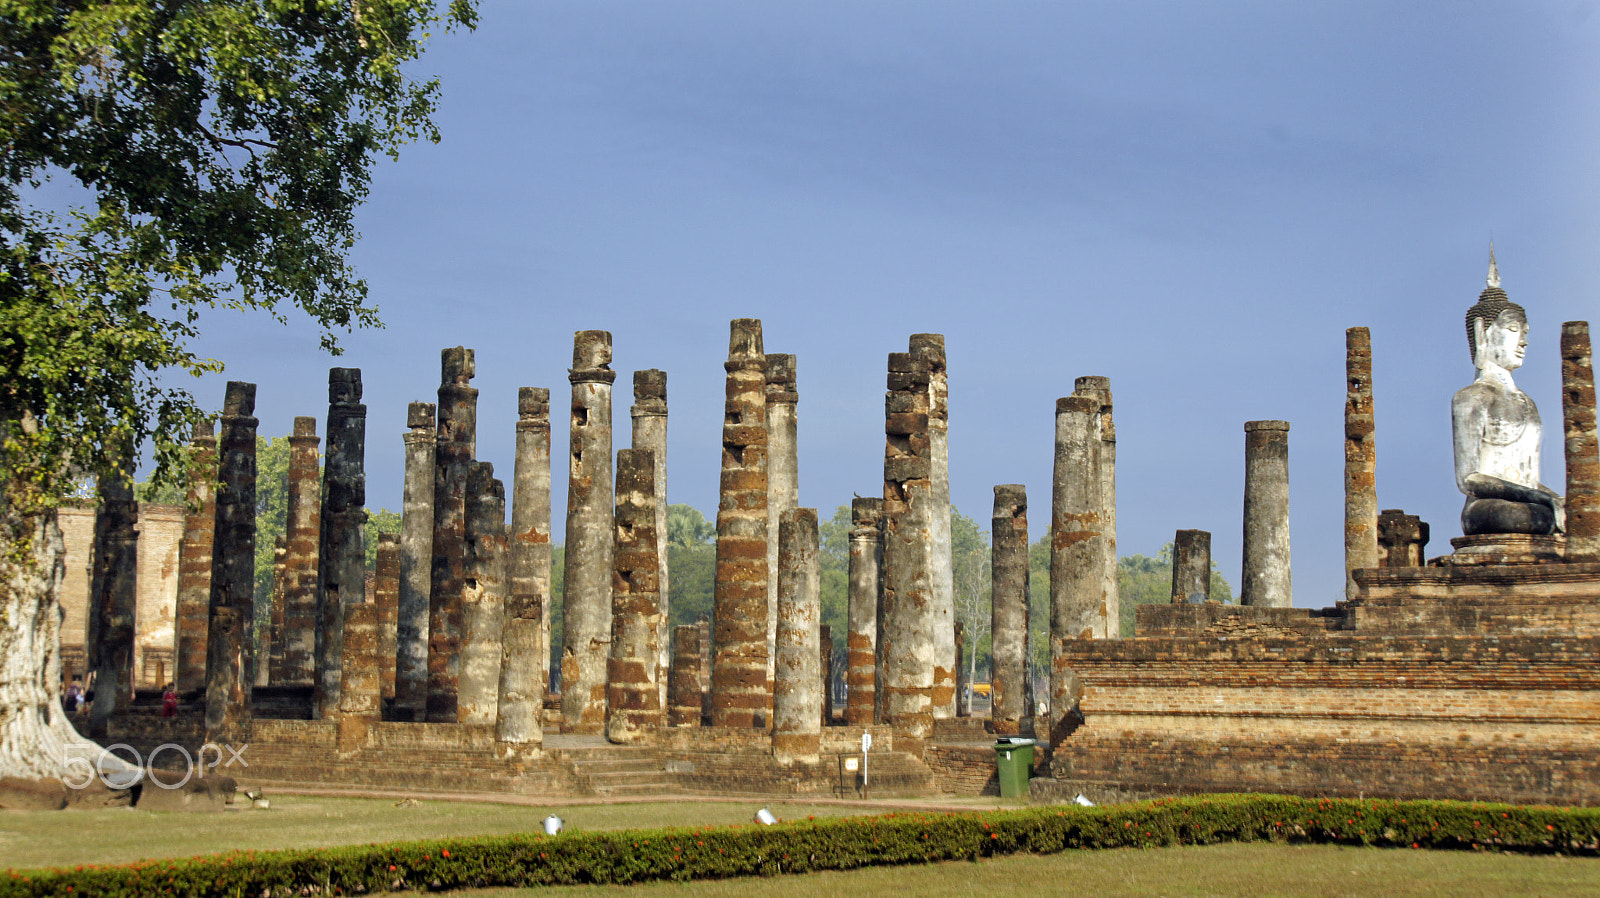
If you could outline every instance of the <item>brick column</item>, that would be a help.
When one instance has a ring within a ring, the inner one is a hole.
[[[342,679],[344,615],[346,607],[366,601],[364,441],[366,409],[360,402],[363,393],[359,368],[331,368],[329,374],[328,443],[324,465],[323,504],[321,517],[319,610],[317,703],[319,716],[330,717],[338,711]]]
[[[932,712],[935,719],[956,716],[958,649],[954,635],[954,588],[952,531],[948,453],[948,387],[945,339],[943,334],[913,334],[909,342],[910,353],[928,364],[928,450],[931,505],[929,582],[934,669],[933,673]]]
[[[217,466],[217,446],[212,423],[206,422],[195,426],[191,449],[193,469],[187,493],[183,535],[180,548],[175,625],[176,687],[180,694],[187,696],[205,690],[206,651],[213,544],[215,535]]]
[[[436,424],[434,403],[413,402],[408,407],[407,432],[403,435],[405,465],[401,523],[399,605],[397,628],[395,707],[401,719],[419,721],[426,717],[428,685],[428,655],[434,509]]]
[[[357,602],[347,607],[342,622],[343,631],[339,640],[341,655],[341,688],[337,710],[337,745],[340,752],[349,753],[365,745],[371,726],[381,719],[378,608],[374,603]]]
[[[257,660],[254,685],[258,687],[282,683],[287,569],[288,541],[286,534],[275,537],[274,542],[268,628],[257,648]]]
[[[1289,501],[1287,456],[1289,423],[1284,421],[1253,421],[1246,423],[1246,464],[1241,605],[1292,608]]]
[[[1422,567],[1425,563],[1425,549],[1430,537],[1430,526],[1415,515],[1408,515],[1398,508],[1381,511],[1378,520],[1379,567]]]
[[[524,387],[519,388],[509,561],[510,593],[506,607],[497,730],[499,740],[514,743],[542,743],[542,703],[549,679],[549,620],[552,554],[551,539],[551,436],[548,388]]]
[[[1116,436],[1113,415],[1113,403],[1109,377],[1100,376],[1081,376],[1075,379],[1074,395],[1092,398],[1098,402],[1094,437],[1098,442],[1096,461],[1096,478],[1098,490],[1096,506],[1100,521],[1102,559],[1100,565],[1105,623],[1103,638],[1120,638],[1120,604],[1116,528]]]
[[[1207,531],[1194,529],[1176,530],[1172,563],[1171,603],[1178,604],[1189,602],[1190,596],[1197,594],[1203,598],[1210,598],[1211,544],[1211,534]]]
[[[675,727],[700,727],[702,717],[701,694],[698,671],[700,664],[700,643],[698,626],[690,624],[674,627],[673,660],[670,674],[667,725]]]
[[[971,717],[970,696],[970,673],[968,665],[965,644],[965,627],[962,621],[957,620],[954,624],[954,638],[956,650],[955,664],[956,676],[956,717]]]
[[[219,444],[219,475],[207,645],[206,698],[205,727],[208,741],[231,742],[245,737],[253,674],[253,662],[250,632],[253,621],[256,493],[256,451],[255,384],[229,381],[222,414]]]
[[[284,630],[282,654],[282,674],[276,682],[282,685],[303,686],[313,685],[317,671],[316,650],[318,617],[319,563],[321,522],[320,470],[315,418],[296,416],[289,441],[290,449],[286,490],[285,531],[286,549],[284,580]]]
[[[89,612],[91,667],[95,672],[95,699],[90,711],[90,732],[96,739],[104,736],[108,719],[127,710],[133,698],[135,641],[137,629],[138,508],[131,485],[124,474],[105,474],[98,479],[99,507],[95,522],[95,537]]]
[[[847,690],[846,721],[849,726],[864,726],[875,723],[877,616],[882,550],[880,526],[882,510],[882,499],[857,497],[851,501],[852,528],[850,533],[848,569],[849,595],[846,686]]]
[[[819,763],[822,701],[819,641],[820,614],[817,516],[814,508],[787,509],[781,518],[779,532],[780,555],[778,633],[772,752],[779,764]]]
[[[760,320],[736,319],[731,322],[729,358],[726,363],[726,394],[717,530],[712,687],[712,721],[717,726],[767,728],[771,700],[767,680],[768,663],[767,562],[768,449],[765,410],[765,361]]]
[[[1371,356],[1370,333],[1364,326],[1346,330],[1346,346],[1347,396],[1344,416],[1345,486],[1345,543],[1346,599],[1354,598],[1357,590],[1353,575],[1354,570],[1379,566],[1378,533],[1378,504],[1375,485],[1375,424],[1371,375]]]
[[[1570,562],[1600,562],[1600,459],[1597,455],[1596,396],[1588,321],[1572,321],[1563,324],[1561,340],[1566,476],[1566,521],[1567,533],[1566,560]]]
[[[386,699],[394,700],[397,682],[398,614],[400,552],[399,535],[390,533],[378,534],[375,561],[374,598],[378,611],[378,658],[381,696]]]
[[[1058,399],[1056,411],[1056,444],[1053,479],[1051,537],[1051,645],[1063,639],[1107,638],[1116,622],[1110,620],[1105,595],[1103,525],[1099,469],[1101,444],[1098,421],[1101,402],[1096,397],[1075,395]]]
[[[1029,594],[1027,498],[1024,484],[995,485],[991,535],[992,619],[991,634],[993,665],[991,675],[991,718],[996,735],[1019,735],[1022,716],[1028,643]]]
[[[575,334],[573,365],[568,377],[571,384],[570,472],[569,476],[564,581],[564,641],[561,670],[563,730],[567,733],[599,734],[604,730],[606,710],[606,665],[610,653],[612,576],[614,567],[612,440],[612,387],[616,374],[609,367],[612,360],[612,335],[605,331],[580,331]]]
[[[465,513],[467,561],[461,597],[462,618],[457,709],[458,723],[481,726],[495,725],[501,677],[502,635],[507,589],[507,548],[504,489],[489,462],[473,462],[469,465]]]
[[[442,379],[438,393],[437,432],[434,451],[433,530],[429,598],[427,720],[431,722],[457,723],[460,642],[462,629],[461,593],[464,585],[466,558],[466,503],[468,468],[475,455],[477,390],[469,385],[475,373],[474,352],[461,346],[441,351]]]
[[[768,480],[767,503],[767,620],[768,682],[775,688],[776,641],[778,626],[779,545],[776,538],[782,513],[798,506],[797,405],[797,372],[795,355],[768,352],[765,356],[765,417],[767,437]]]
[[[819,625],[819,659],[821,667],[821,726],[827,727],[832,725],[831,675],[833,656],[833,641],[830,627],[826,625]]]
[[[662,626],[670,619],[668,551],[667,536],[667,376],[665,371],[651,369],[633,372],[634,403],[631,409],[632,427],[632,449],[652,452],[654,460],[654,488],[656,548],[659,572],[658,576]],[[671,656],[663,628],[655,680],[659,688],[659,706],[666,707]]]
[[[883,610],[880,621],[883,709],[884,720],[896,728],[896,745],[919,755],[924,742],[932,735],[936,637],[932,590],[933,518],[938,514],[932,493],[928,433],[928,362],[910,353],[890,353],[888,365],[888,391],[886,395],[886,446],[883,508],[884,530]]]
[[[656,523],[655,457],[649,450],[628,449],[617,452],[615,525],[616,547],[611,615],[612,631],[607,669],[607,697],[606,734],[608,741],[619,744],[635,743],[649,730],[662,726],[661,690],[657,680],[663,621],[658,577],[660,569]]]

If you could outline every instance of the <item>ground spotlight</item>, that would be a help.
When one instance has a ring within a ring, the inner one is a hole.
[[[565,822],[558,816],[553,814],[546,817],[543,822],[543,827],[545,834],[554,836],[562,831]]]
[[[755,814],[754,818],[755,822],[770,826],[777,822],[777,819],[768,808],[764,807]]]

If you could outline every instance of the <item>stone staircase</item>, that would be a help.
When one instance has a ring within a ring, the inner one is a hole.
[[[659,751],[649,747],[619,746],[596,747],[552,750],[549,756],[569,770],[578,794],[607,797],[669,795],[682,790],[666,772]]]

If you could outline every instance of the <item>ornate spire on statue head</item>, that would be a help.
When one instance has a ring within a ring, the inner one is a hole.
[[[1497,288],[1501,287],[1501,283],[1495,258],[1492,240],[1491,239],[1490,247],[1488,272],[1486,280],[1486,286],[1493,288]]]

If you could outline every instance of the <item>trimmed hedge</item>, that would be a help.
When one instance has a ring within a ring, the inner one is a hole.
[[[0,872],[0,896],[105,895],[283,896],[357,894],[394,890],[687,880],[778,874],[1081,849],[1266,841],[1447,849],[1489,848],[1522,852],[1600,854],[1600,809],[1535,807],[1453,802],[1317,799],[1267,795],[1198,796],[1107,807],[1050,806],[1000,811],[829,818],[760,826],[501,836],[307,850],[239,852],[194,859],[146,861],[129,865]]]

